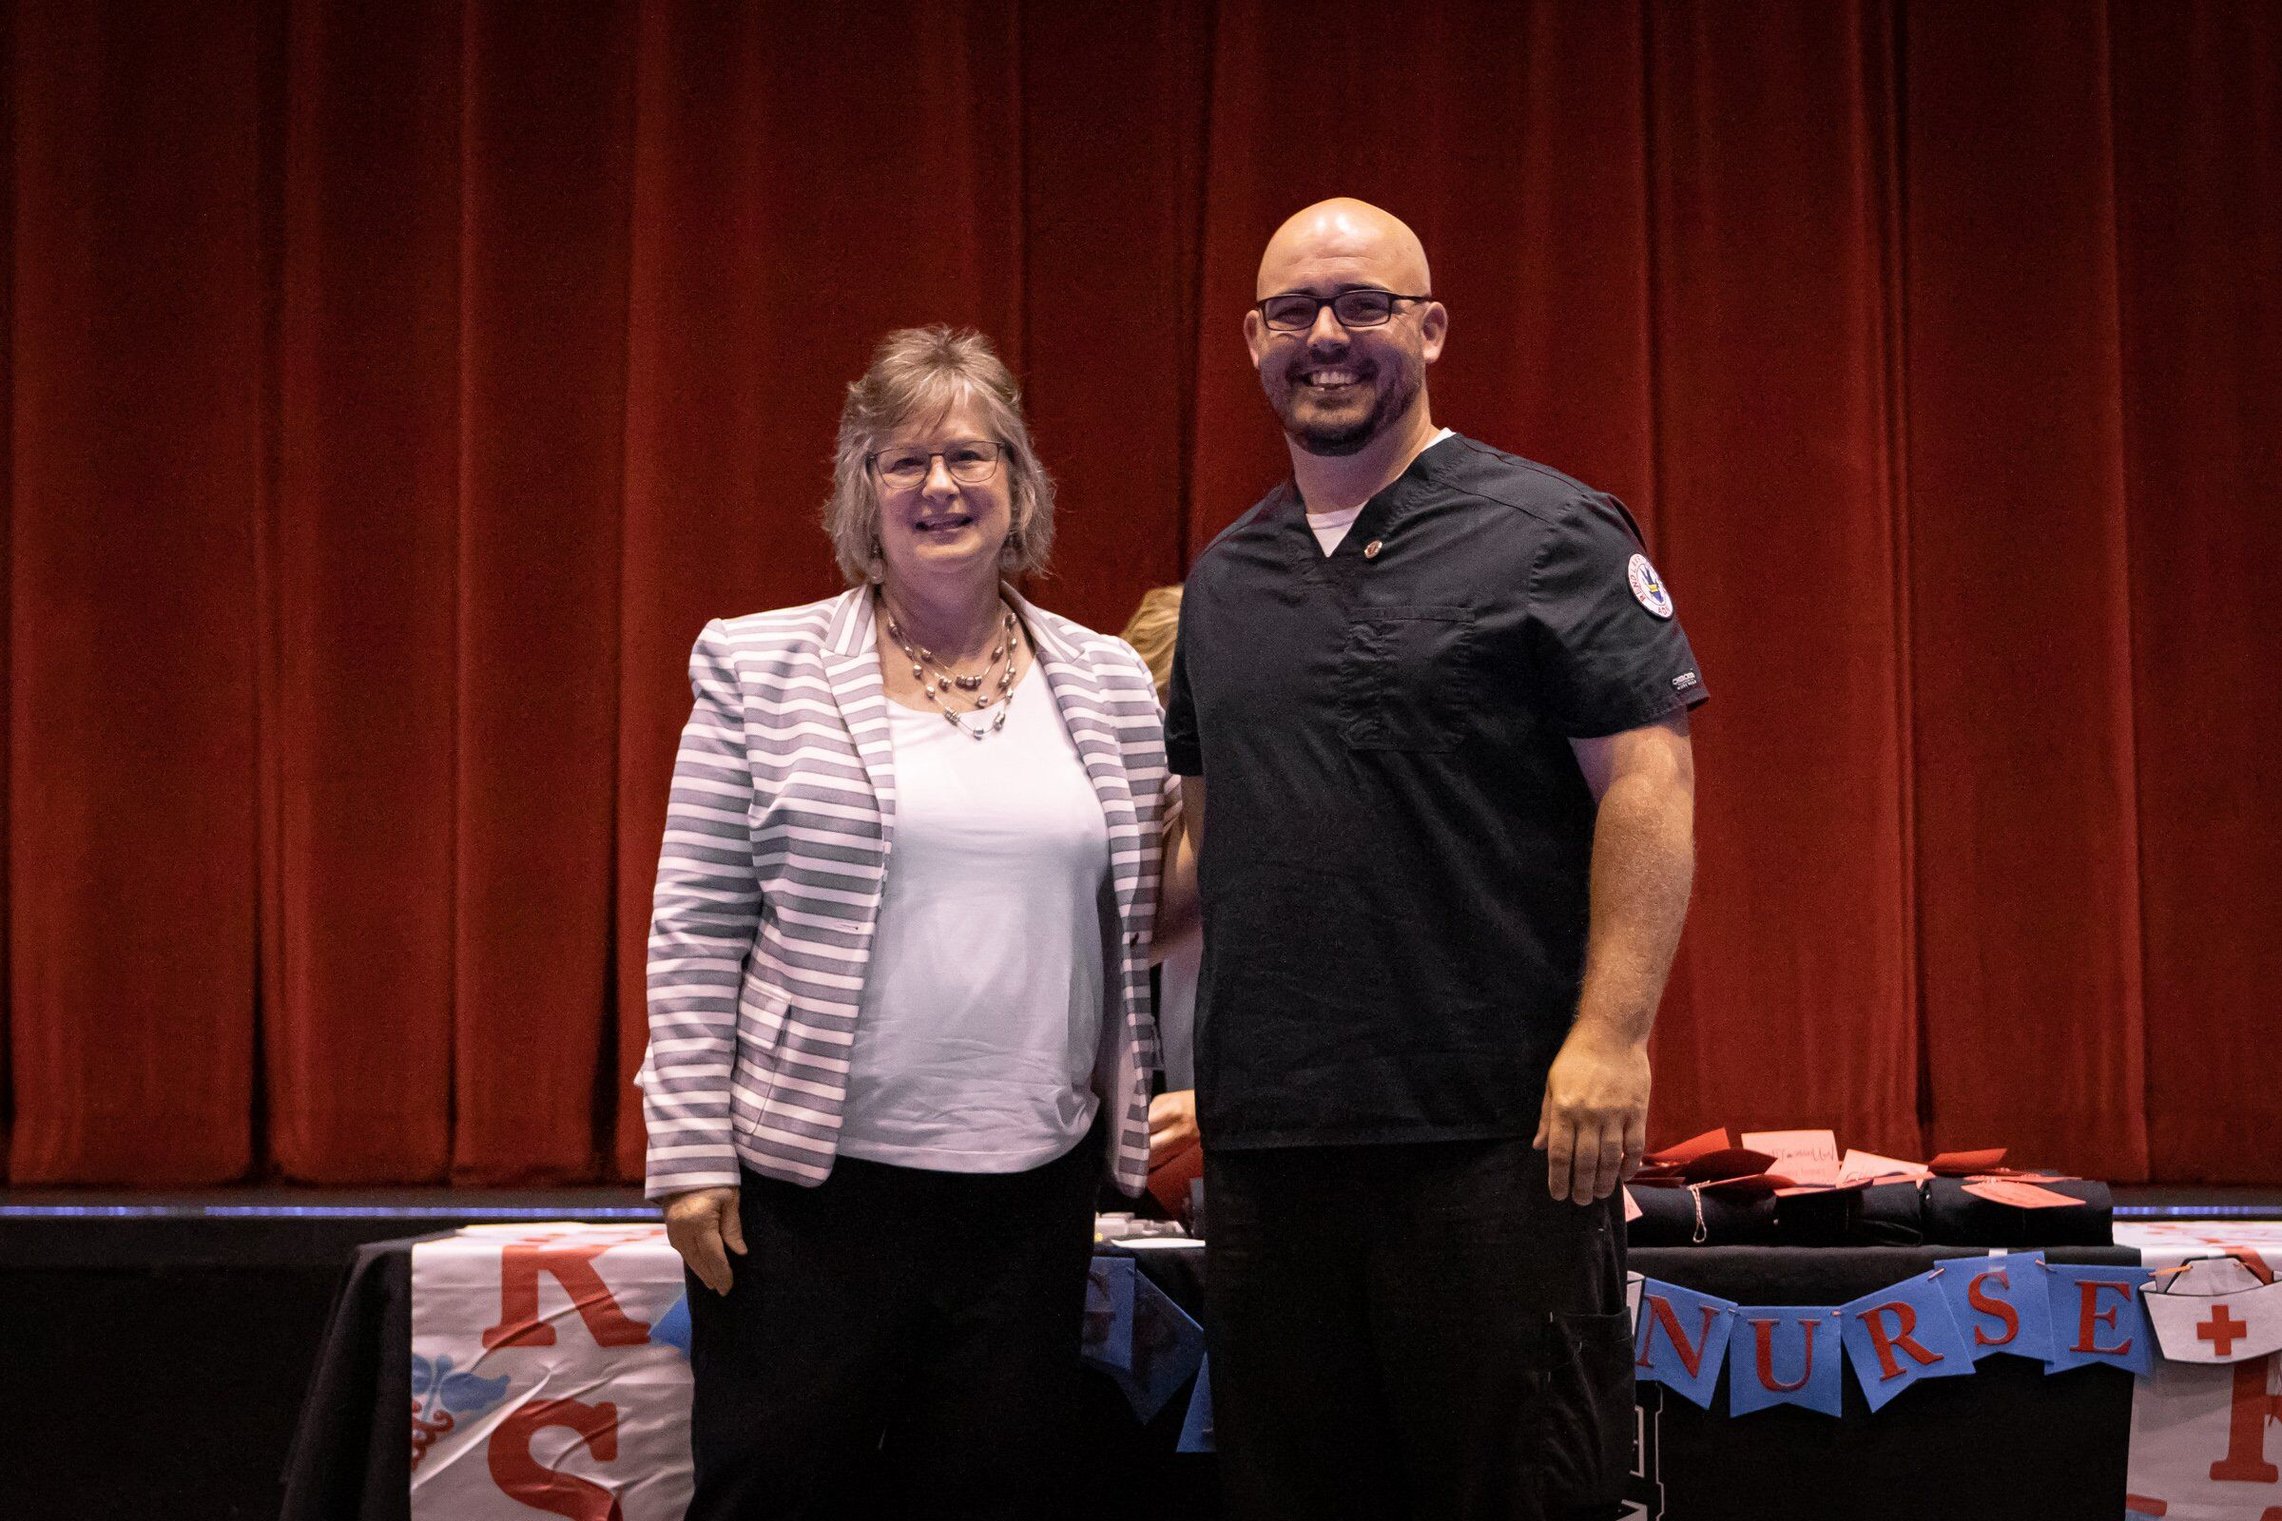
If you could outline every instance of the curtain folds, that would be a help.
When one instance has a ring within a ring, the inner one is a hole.
[[[838,585],[818,523],[841,392],[886,329],[931,320],[983,327],[1017,368],[1063,505],[1048,606],[1112,631],[1284,470],[1238,331],[1262,241],[1290,210],[1334,192],[1381,201],[1422,233],[1453,332],[1432,384],[1438,420],[1616,491],[1642,520],[1717,694],[1698,718],[1700,888],[1658,1034],[1657,1140],[1713,1125],[1823,1125],[1884,1152],[1985,1143],[2092,1176],[2274,1183],[2282,1102],[2255,1044],[2282,968],[2281,691],[2263,583],[2282,545],[2282,17],[2247,0],[1445,2],[1389,14],[1360,0],[891,3],[852,10],[623,0],[565,11],[489,0],[228,0],[203,8],[16,5],[5,19],[5,410],[6,918],[0,1153],[14,1183],[527,1183],[638,1176],[644,937],[689,645],[705,619],[823,596]]]

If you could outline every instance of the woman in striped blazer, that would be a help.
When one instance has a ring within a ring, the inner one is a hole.
[[[847,393],[826,524],[851,590],[809,605],[709,623],[692,655],[693,712],[680,743],[656,888],[648,964],[650,1044],[639,1078],[648,1133],[647,1185],[692,1276],[694,1519],[836,1517],[882,1501],[911,1516],[1033,1516],[1068,1507],[1055,1466],[1073,1408],[1095,1186],[1103,1168],[1130,1193],[1147,1175],[1149,1083],[1158,1056],[1147,983],[1168,782],[1151,674],[1129,647],[1029,604],[1001,580],[1043,566],[1052,537],[1052,488],[1033,451],[1013,378],[981,336],[938,327],[892,333]]]

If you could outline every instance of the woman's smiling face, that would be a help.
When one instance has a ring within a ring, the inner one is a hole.
[[[1012,525],[1008,462],[1001,456],[980,483],[960,480],[952,471],[964,453],[971,474],[977,445],[982,453],[1004,452],[972,397],[963,397],[939,417],[917,420],[898,429],[875,450],[873,470],[879,505],[879,538],[889,586],[923,577],[997,577],[1000,553]],[[924,457],[925,476],[909,486],[893,484],[886,477],[894,462]]]

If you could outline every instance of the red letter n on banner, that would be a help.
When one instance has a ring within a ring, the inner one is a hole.
[[[573,1430],[598,1462],[615,1462],[618,1450],[616,1405],[606,1402],[591,1406],[567,1399],[531,1401],[512,1410],[493,1431],[486,1450],[491,1477],[504,1495],[534,1509],[578,1521],[622,1521],[622,1506],[610,1492],[585,1480],[543,1467],[529,1452],[533,1436],[544,1427],[559,1426]]]
[[[1702,1325],[1693,1344],[1689,1342],[1669,1301],[1662,1296],[1650,1293],[1643,1297],[1643,1306],[1651,1312],[1664,1330],[1690,1378],[1700,1377],[1704,1357],[1718,1312],[1715,1306],[1702,1306]],[[1653,1366],[1647,1354],[1644,1349],[1637,1363],[1639,1367]]]
[[[605,1347],[639,1345],[648,1341],[649,1326],[627,1317],[592,1264],[611,1244],[536,1245],[515,1243],[503,1247],[501,1261],[501,1316],[498,1324],[482,1332],[482,1344],[487,1350],[503,1346],[549,1346],[557,1342],[554,1327],[539,1319],[539,1273],[549,1273],[563,1288],[597,1344]]]

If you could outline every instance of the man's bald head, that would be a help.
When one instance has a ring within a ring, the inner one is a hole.
[[[1421,242],[1407,224],[1383,209],[1355,198],[1337,197],[1309,205],[1286,220],[1271,237],[1262,256],[1256,283],[1257,298],[1308,287],[1327,272],[1334,272],[1340,283],[1374,285],[1401,293],[1424,293],[1432,290],[1427,257]]]

